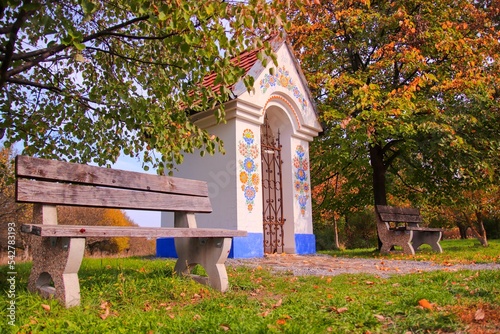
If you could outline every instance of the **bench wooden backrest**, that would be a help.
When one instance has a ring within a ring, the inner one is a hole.
[[[419,209],[415,208],[407,208],[377,205],[376,210],[379,216],[380,221],[385,222],[393,222],[416,223],[422,223],[422,218]]]
[[[212,213],[212,209],[208,194],[207,182],[119,170],[23,156],[16,156],[16,198],[18,202],[38,203],[56,205],[65,205],[147,210],[162,211]]]

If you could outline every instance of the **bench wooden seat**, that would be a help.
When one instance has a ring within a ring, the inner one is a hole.
[[[205,228],[197,228],[195,213],[208,213],[212,211],[206,182],[111,169],[23,156],[17,156],[16,161],[16,201],[34,203],[33,224],[22,225],[21,231],[37,236],[32,240],[33,264],[28,285],[30,291],[41,293],[46,298],[53,296],[59,300],[67,307],[80,305],[80,292],[78,273],[83,257],[86,237],[174,237],[178,258],[174,270],[180,275],[189,275],[192,268],[198,264],[204,268],[208,277],[191,276],[195,279],[220,291],[226,291],[229,286],[225,263],[229,253],[233,237],[242,237],[247,235],[247,231]],[[174,228],[169,228],[100,226],[90,225],[77,226],[71,225],[58,225],[56,205],[69,205],[108,208],[165,211],[174,211]]]
[[[418,208],[407,208],[387,206],[377,205],[376,210],[378,235],[382,243],[381,253],[389,253],[393,246],[398,246],[402,247],[404,253],[414,255],[416,250],[423,244],[427,244],[431,246],[434,251],[442,253],[442,249],[439,241],[441,240],[443,229],[439,228],[431,228],[418,226],[423,221]]]

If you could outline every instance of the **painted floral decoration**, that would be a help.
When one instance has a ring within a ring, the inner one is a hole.
[[[269,88],[277,86],[281,86],[287,89],[292,92],[293,96],[298,100],[304,112],[308,108],[308,103],[304,95],[300,91],[297,85],[295,84],[290,76],[289,72],[284,66],[278,68],[277,72],[273,75],[269,74],[265,74],[264,78],[260,82],[260,86],[262,93],[265,93]]]
[[[306,208],[309,197],[310,186],[309,186],[307,173],[309,169],[309,165],[308,161],[305,157],[305,150],[301,145],[297,145],[295,153],[297,153],[293,159],[293,165],[295,169],[294,175],[295,181],[294,179],[295,197],[299,204],[301,211],[302,216],[306,215],[305,214]]]
[[[245,129],[242,136],[243,140],[240,140],[238,147],[240,153],[244,158],[239,160],[240,171],[239,176],[241,184],[241,188],[244,194],[249,212],[252,212],[254,204],[254,200],[259,188],[260,182],[260,177],[257,172],[258,166],[255,161],[259,156],[259,146],[254,143],[254,135],[251,129]]]

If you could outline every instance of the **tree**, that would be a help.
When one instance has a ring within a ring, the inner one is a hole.
[[[222,149],[220,141],[191,123],[189,116],[194,112],[214,108],[218,120],[223,122],[224,114],[221,104],[230,98],[229,86],[238,80],[244,72],[230,59],[252,46],[262,48],[262,54],[270,55],[271,49],[265,38],[278,33],[281,26],[281,3],[261,0],[244,1],[196,0],[162,1],[132,0],[128,1],[66,0],[47,3],[39,0],[9,0],[0,4],[0,80],[1,98],[0,137],[9,146],[16,142],[24,142],[23,153],[78,162],[92,162],[103,165],[116,161],[121,152],[132,157],[142,157],[146,169],[151,165],[162,170],[164,163],[182,162],[182,151],[191,152],[196,148],[211,153]],[[215,75],[216,91],[200,84],[208,74]],[[243,80],[250,87],[252,78],[248,77]]]
[[[107,226],[136,226],[122,210],[84,207],[58,206],[58,223],[62,225],[84,225]],[[86,246],[92,255],[97,249],[101,252],[116,253],[127,251],[131,248],[131,244],[137,241],[140,245],[144,243],[144,238],[132,238],[124,237],[104,238],[95,237],[86,239]]]
[[[32,205],[21,203],[16,203],[15,198],[15,186],[13,182],[15,174],[13,163],[10,150],[3,148],[0,151],[0,249],[4,255],[8,253],[4,250],[12,250],[10,246],[14,246],[17,251],[23,249],[23,258],[29,257],[29,239],[28,235],[20,232],[20,226],[25,223],[29,223],[31,219]],[[14,242],[13,245],[8,242]]]
[[[388,193],[397,193],[394,180],[398,178],[408,191],[434,197],[440,201],[454,202],[458,188],[475,190],[498,182],[500,135],[500,70],[500,39],[499,2],[463,0],[455,1],[341,1],[334,0],[288,12],[293,25],[289,33],[306,76],[318,103],[325,132],[317,142],[318,155],[312,150],[312,166],[320,166],[325,178],[355,166],[354,173],[343,174],[354,187],[359,188],[358,205],[370,204],[364,190],[372,188],[371,204],[387,204]]]

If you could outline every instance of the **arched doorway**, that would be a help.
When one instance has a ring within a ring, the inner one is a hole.
[[[281,155],[280,132],[274,133],[266,113],[261,130],[261,157],[262,165],[263,217],[264,249],[264,253],[283,253],[284,249],[284,225],[285,221],[283,213],[283,197],[282,162]]]

